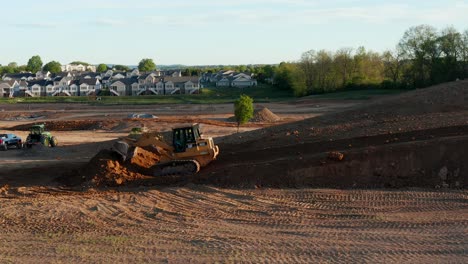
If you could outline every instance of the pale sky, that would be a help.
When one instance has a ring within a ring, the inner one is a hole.
[[[13,61],[24,65],[32,55],[40,55],[44,63],[55,59],[63,64],[78,60],[94,64],[105,63],[135,65],[143,58],[152,58],[158,64],[212,65],[223,64],[270,64],[298,60],[303,52],[313,49],[335,50],[344,47],[357,47],[362,45],[375,51],[394,48],[405,31],[412,26],[428,24],[440,29],[451,25],[460,31],[468,29],[468,0],[395,0],[391,1],[375,0],[371,1],[339,0],[320,1],[316,0],[195,0],[191,1],[181,0],[26,0],[2,0],[0,22],[1,37],[0,52],[0,64],[4,65]]]

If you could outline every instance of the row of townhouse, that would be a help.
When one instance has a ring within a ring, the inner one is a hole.
[[[138,69],[133,69],[135,70],[125,72],[119,71],[109,70],[103,73],[90,72],[82,71],[64,71],[57,74],[53,74],[49,72],[41,71],[34,73],[27,72],[25,73],[5,74],[0,77],[3,81],[18,80],[29,81],[46,79],[51,80],[59,76],[62,76],[78,78],[96,78],[100,80],[104,80],[108,81],[118,79],[129,78],[142,75],[141,74]],[[181,70],[171,70],[169,71],[158,71],[150,72],[154,75],[160,77],[182,77]]]
[[[16,80],[12,79],[4,81],[0,81],[0,95],[3,97],[28,97],[51,96],[83,96],[100,95],[103,91],[108,89],[111,96],[128,96],[151,95],[156,94],[160,95],[177,94],[195,94],[200,92],[200,82],[198,77],[185,77],[159,76],[155,73],[127,77],[127,74],[118,73],[114,75],[105,77],[86,74],[82,75],[77,78],[69,74],[46,79],[34,80]]]
[[[126,78],[115,80],[109,84],[109,90],[111,94],[118,96],[124,96],[157,95],[184,94],[199,94],[201,86],[199,76],[183,77],[161,77],[154,74],[147,74],[136,77]]]
[[[84,71],[96,72],[97,67],[94,65],[73,64],[72,64],[68,64],[66,65],[62,65],[61,68],[62,72],[86,72]]]
[[[74,80],[66,77],[56,80],[45,80],[47,79],[28,81],[30,82],[14,80],[6,81],[0,81],[0,95],[3,97],[29,97],[52,96],[85,96],[98,93],[102,87],[98,79],[84,79]]]
[[[222,71],[215,73],[207,73],[203,74],[202,78],[202,82],[211,83],[215,83],[217,87],[248,87],[257,86],[257,81],[252,74],[248,73],[237,72],[229,70],[227,71]]]
[[[109,89],[111,95],[119,96],[128,95],[167,94],[178,94],[176,93],[190,94],[199,93],[200,83],[197,77],[181,77],[181,71],[156,71],[149,73],[141,74],[137,68],[131,71],[123,72],[109,70],[103,73],[77,71],[73,72],[64,72],[56,74],[40,71],[36,73],[28,73],[6,74],[2,76],[2,81],[0,81],[0,96],[7,97],[30,96],[77,96],[98,95],[105,89]]]

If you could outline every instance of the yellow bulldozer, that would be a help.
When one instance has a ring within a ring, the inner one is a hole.
[[[153,166],[150,169],[154,176],[181,175],[191,175],[197,173],[203,167],[207,165],[216,158],[219,153],[219,147],[215,145],[212,138],[203,138],[201,134],[199,124],[189,126],[180,127],[172,129],[171,139],[169,140],[162,134],[158,132],[144,132],[137,136],[128,137],[118,141],[113,145],[112,150],[116,153],[118,153],[124,162],[130,159],[142,149],[156,153],[159,157],[159,161]]]

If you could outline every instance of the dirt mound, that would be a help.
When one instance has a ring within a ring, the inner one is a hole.
[[[139,180],[146,178],[143,174],[136,172],[136,168],[145,167],[149,167],[144,155],[148,153],[139,153],[136,158],[132,160],[132,162],[123,163],[120,159],[119,155],[110,150],[102,150],[92,158],[88,164],[79,171],[75,172],[75,176],[81,178],[81,180],[84,184],[84,186],[90,187],[117,186],[125,184],[128,182]]]
[[[121,157],[116,153],[108,149],[102,150],[91,159],[88,164],[80,169],[72,172],[71,175],[63,175],[62,182],[73,187],[79,185],[86,188],[127,186],[150,185],[163,185],[183,183],[183,179],[176,176],[154,177],[151,168],[154,164],[159,163],[159,156],[150,150],[141,148],[137,148],[132,158],[122,163]]]
[[[257,123],[273,123],[281,121],[281,118],[265,107],[260,107],[262,108],[256,109],[255,108],[253,116],[250,120],[250,122]],[[227,122],[236,122],[236,120],[235,116],[230,116],[232,117],[227,118]],[[245,126],[249,124],[244,125]]]
[[[272,123],[277,122],[281,120],[281,118],[269,110],[268,108],[264,107],[263,108],[255,110],[254,112],[254,116],[251,120],[251,122],[257,122]]]

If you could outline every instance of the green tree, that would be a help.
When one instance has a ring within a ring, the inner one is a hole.
[[[390,80],[394,83],[395,83],[399,82],[402,74],[402,65],[403,63],[401,57],[401,52],[397,51],[393,51],[387,50],[388,51],[384,51],[381,57],[382,60],[384,65],[384,77]]]
[[[460,54],[460,58],[462,66],[462,76],[463,78],[468,77],[468,30],[465,30],[462,35],[462,45]]]
[[[156,70],[156,65],[152,59],[150,59],[146,58],[141,60],[138,65],[138,68],[140,72],[148,72]]]
[[[241,95],[239,99],[236,100],[234,104],[235,113],[235,118],[238,125],[238,129],[239,131],[239,126],[248,122],[253,116],[254,111],[253,100],[252,98],[246,95]]]
[[[439,47],[441,54],[441,59],[437,61],[437,71],[436,82],[452,81],[461,76],[463,71],[462,64],[458,60],[460,59],[463,52],[463,38],[461,34],[453,27],[447,27],[441,31],[441,35],[438,40]]]
[[[272,78],[274,76],[275,68],[271,65],[266,65],[262,67],[263,72],[266,78]]]
[[[74,65],[80,65],[80,64],[84,66],[90,66],[90,64],[86,62],[78,61],[74,61],[69,64]]]
[[[333,91],[337,89],[334,69],[333,53],[325,50],[321,50],[317,52],[315,61],[316,63],[316,84],[310,88],[313,93],[319,93]]]
[[[34,55],[36,56],[31,57],[28,62],[27,65],[27,70],[34,73],[39,71],[42,69],[43,63],[40,56],[38,55]]]
[[[187,68],[183,71],[182,72],[182,76],[191,76],[191,72],[189,68]]]
[[[351,74],[352,74],[351,70],[353,66],[353,61],[352,57],[353,49],[351,48],[343,48],[339,50],[335,54],[334,58],[334,62],[336,66],[337,72],[337,74],[341,76],[341,87],[345,87],[348,83]]]
[[[293,63],[285,63],[281,63],[276,72],[275,79],[275,85],[281,88],[290,90],[297,96],[304,96],[307,92],[306,80],[305,75],[303,71],[297,64]]]
[[[20,72],[20,70],[16,62],[11,62],[6,66],[0,67],[0,77],[4,74],[11,74]]]
[[[10,67],[14,69],[18,68],[18,64],[15,62],[10,62],[8,65],[8,67]]]
[[[8,66],[2,66],[4,67],[0,67],[0,78],[1,76],[1,75],[6,74],[11,74],[15,73],[15,68]]]
[[[437,30],[433,27],[426,25],[419,25],[421,26],[412,27],[405,32],[403,37],[398,44],[404,55],[404,59],[412,61],[412,67],[406,76],[409,76],[414,87],[425,87],[432,84],[434,75],[433,70],[434,63],[438,55],[437,41],[438,37]]]
[[[17,71],[20,72],[26,72],[27,70],[27,65],[20,65],[22,66],[18,66]]]
[[[316,85],[317,70],[316,63],[316,59],[317,59],[315,50],[310,50],[304,53],[303,52],[300,62],[299,61],[300,66],[304,72],[306,81],[306,85],[308,89],[313,90]]]
[[[43,69],[44,71],[48,71],[52,73],[57,73],[61,72],[61,63],[60,63],[56,61],[52,61],[44,65]]]
[[[118,71],[128,71],[131,69],[127,66],[123,65],[114,65],[113,69],[114,69]]]
[[[197,68],[199,69],[194,69],[196,68],[190,70],[190,75],[193,76],[201,76],[201,71],[202,73],[201,69]]]
[[[99,64],[97,68],[97,72],[102,73],[107,71],[108,69],[107,65],[105,64]]]

